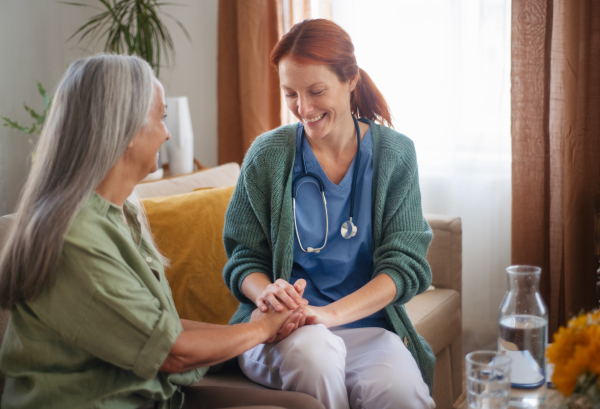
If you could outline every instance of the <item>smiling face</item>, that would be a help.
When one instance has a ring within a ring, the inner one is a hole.
[[[279,64],[279,74],[281,87],[284,92],[288,108],[304,125],[307,135],[313,139],[321,139],[331,136],[335,137],[343,133],[349,126],[354,129],[353,121],[351,116],[350,103],[351,92],[355,89],[357,79],[344,82],[340,81],[335,73],[325,65],[305,64],[300,65],[294,62],[289,58],[283,58]]]
[[[166,106],[163,87],[155,77],[154,82],[154,98],[152,107],[147,118],[147,122],[138,133],[131,142],[129,146],[129,158],[140,171],[140,175],[142,179],[150,173],[155,172],[158,168],[158,152],[163,143],[170,139],[170,134],[164,122]]]

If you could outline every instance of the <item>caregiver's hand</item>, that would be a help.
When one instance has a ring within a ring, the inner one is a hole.
[[[210,366],[234,357],[277,335],[278,331],[285,325],[287,332],[296,326],[304,313],[290,310],[286,308],[279,313],[270,309],[265,313],[257,309],[252,313],[250,322],[232,325],[219,325],[182,320],[182,325],[185,329],[177,337],[160,369],[162,371],[170,373],[178,373],[202,366]]]
[[[303,314],[297,324],[297,328],[305,325],[322,324],[328,328],[339,325],[337,316],[332,304],[321,307],[306,305],[299,307],[295,312]],[[287,325],[287,323],[283,325]]]
[[[303,279],[297,280],[294,285],[293,285],[282,279],[278,279],[273,283],[269,284],[256,300],[255,303],[260,310],[264,312],[270,307],[274,310],[279,312],[283,311],[284,306],[291,310],[294,310],[302,305],[307,305],[308,301],[302,297],[307,282]]]
[[[279,330],[279,331],[266,341],[266,343],[275,343],[280,341],[284,339],[297,329],[305,325],[310,325],[318,323],[319,315],[307,315],[315,312],[311,308],[319,308],[321,307],[301,306],[293,312],[299,316],[297,320],[292,320],[288,318]]]
[[[304,312],[295,311],[285,308],[282,312],[278,312],[268,309],[265,313],[257,308],[253,311],[250,319],[250,323],[255,323],[263,326],[268,333],[269,339],[274,338],[277,334],[281,332],[289,334],[298,325],[299,321],[303,318]]]
[[[298,320],[288,318],[277,333],[266,341],[268,343],[272,343],[281,341],[291,334],[295,330],[305,325],[324,324],[327,328],[334,326],[335,318],[333,312],[329,306],[321,307],[306,305],[301,305],[294,312],[294,314],[300,314]]]

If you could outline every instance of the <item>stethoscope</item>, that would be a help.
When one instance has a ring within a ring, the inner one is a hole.
[[[295,230],[299,245],[302,251],[309,253],[318,253],[327,245],[328,229],[328,218],[327,205],[324,190],[324,185],[322,181],[316,174],[307,172],[306,167],[303,146],[306,137],[304,127],[302,131],[300,148],[302,168],[302,173],[293,180],[293,210]],[[297,186],[297,182],[301,179],[306,177],[314,179],[322,197],[325,210],[326,222],[326,231],[324,243],[321,247],[317,248],[307,247],[305,251],[300,239],[296,219],[296,204],[295,202],[298,189],[303,182]],[[357,119],[352,115],[356,130],[357,140],[358,144],[351,188],[351,195],[349,219],[341,225],[341,234],[344,239],[349,239],[355,236],[357,232],[357,227],[353,222],[354,203],[355,195],[356,185],[360,163],[360,153],[361,137],[359,125]]]

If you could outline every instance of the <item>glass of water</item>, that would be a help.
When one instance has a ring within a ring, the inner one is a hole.
[[[504,354],[500,354],[495,351],[476,351],[469,353],[466,357],[467,393],[468,408],[473,409],[506,409],[509,403],[511,359]]]

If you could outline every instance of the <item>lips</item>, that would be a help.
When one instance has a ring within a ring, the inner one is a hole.
[[[323,118],[326,114],[327,113],[324,113],[316,117],[311,118],[303,117],[304,122],[307,123],[313,123],[318,121]]]

